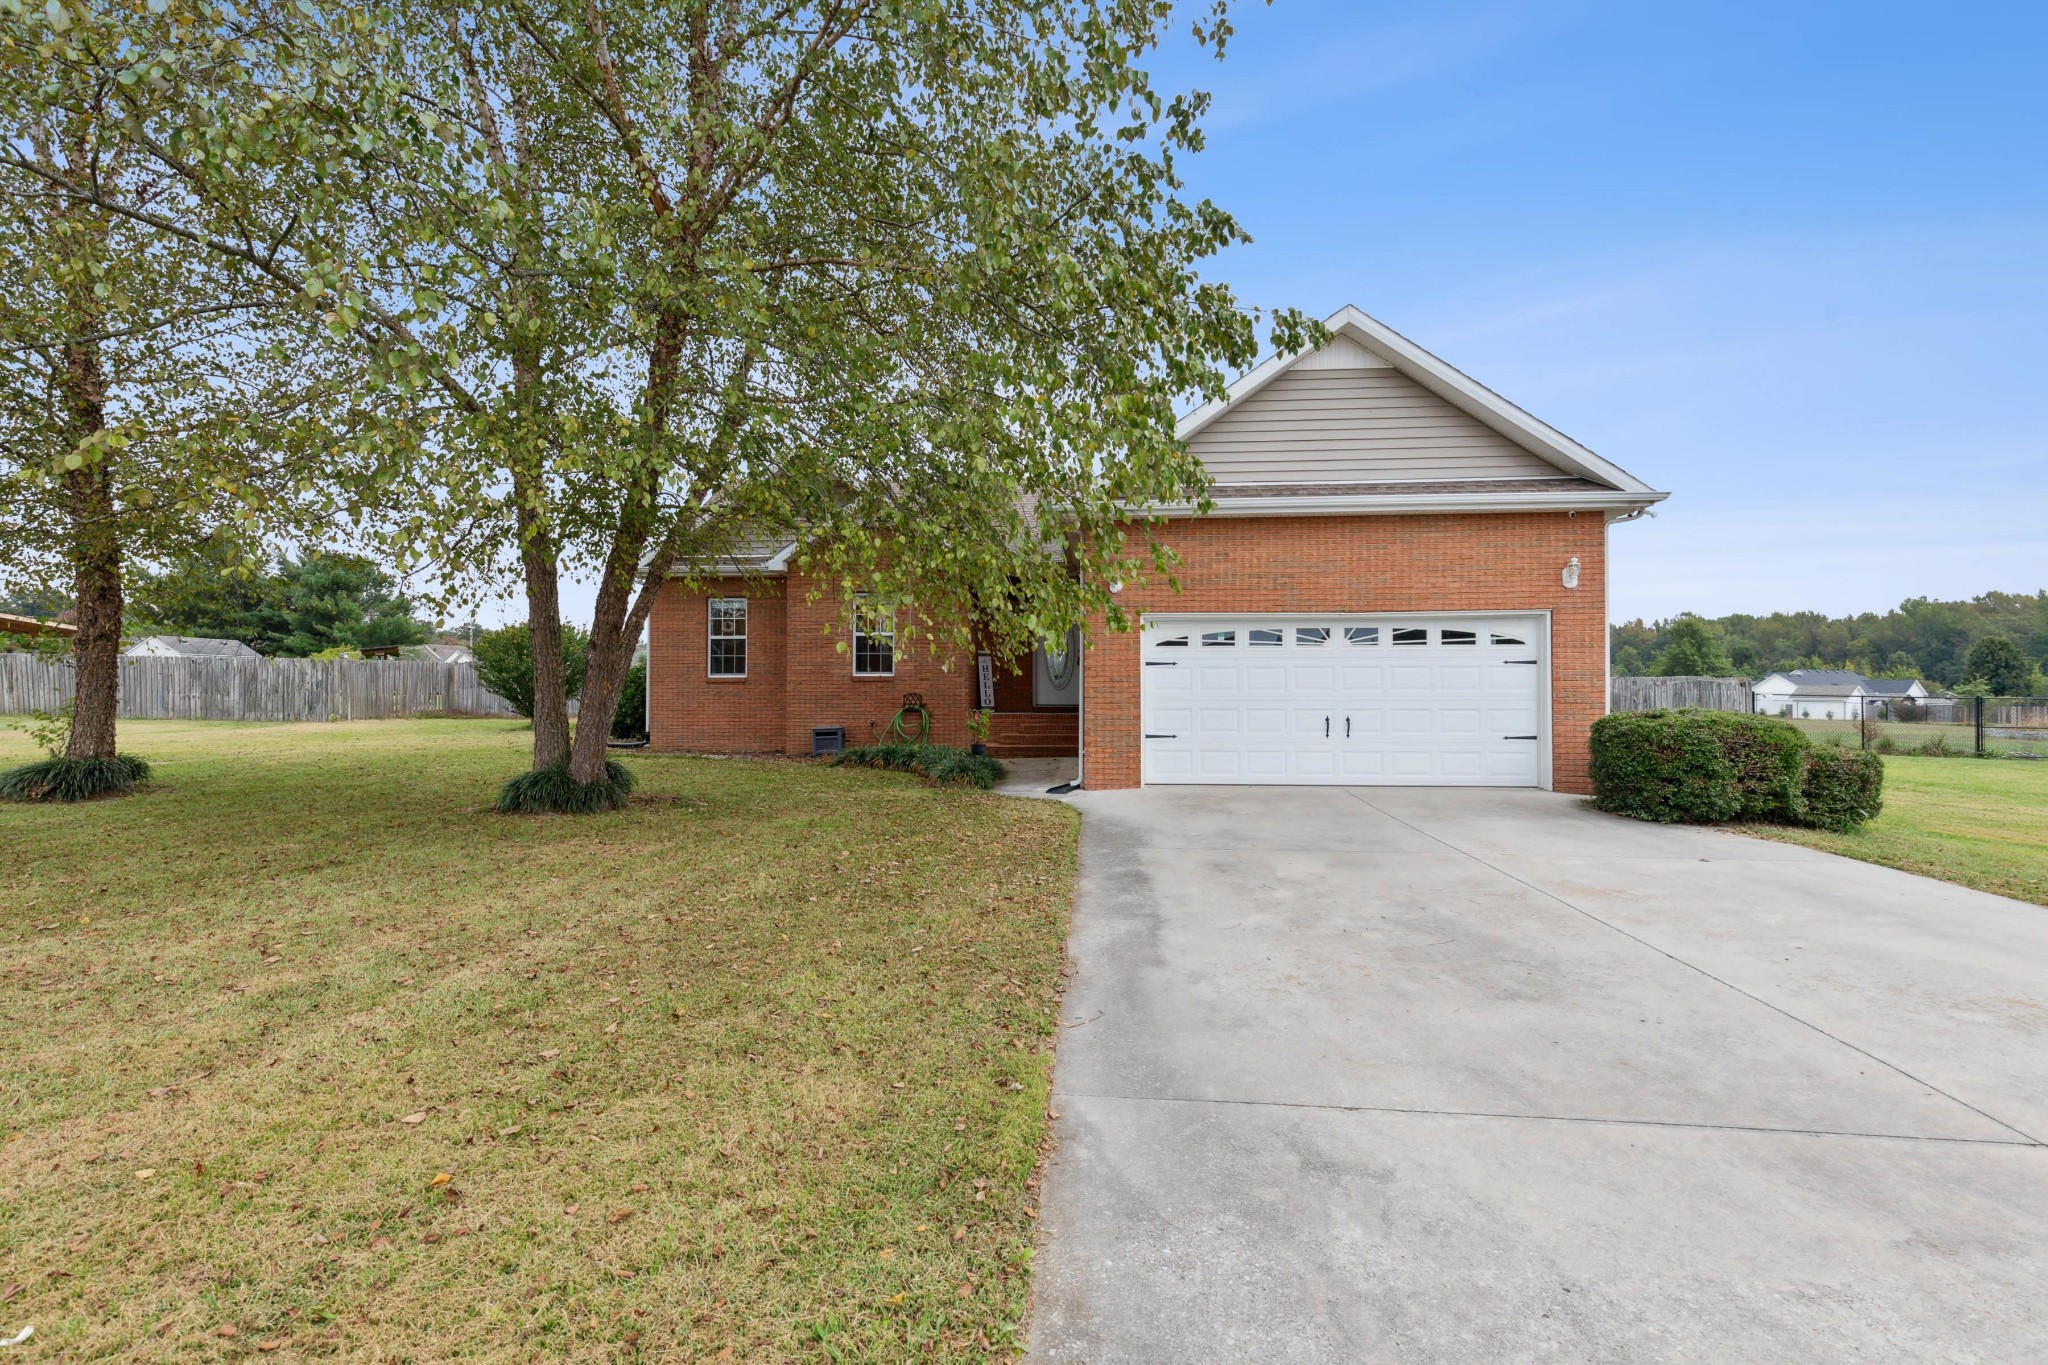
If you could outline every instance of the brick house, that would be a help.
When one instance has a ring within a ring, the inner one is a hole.
[[[1117,589],[1140,629],[1114,634],[1097,622],[1013,672],[897,651],[887,615],[859,613],[849,622],[835,593],[813,602],[788,542],[762,542],[717,565],[702,591],[668,583],[650,616],[649,729],[654,750],[812,753],[814,729],[843,726],[849,745],[881,737],[908,692],[921,693],[938,743],[965,743],[970,709],[992,702],[997,756],[1078,755],[1087,788],[1177,783],[1519,785],[1587,791],[1587,730],[1607,706],[1607,530],[1666,497],[1354,308],[1330,317],[1331,342],[1306,354],[1273,357],[1181,422],[1178,433],[1213,475],[1211,513],[1166,507],[1160,537],[1179,554],[1179,592],[1159,582]]]

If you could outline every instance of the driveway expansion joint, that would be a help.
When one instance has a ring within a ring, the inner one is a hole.
[[[1858,1139],[2040,1149],[2048,1145],[2023,1134],[2017,1138],[1990,1138],[1622,1117],[1457,1109],[1430,1107],[1195,1097],[1066,1092],[1059,1097],[1062,1104],[1095,1101],[1287,1110],[1310,1112],[1452,1118],[1607,1126],[1643,1127],[1675,1130]]]

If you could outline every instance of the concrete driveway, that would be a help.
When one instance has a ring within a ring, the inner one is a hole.
[[[2020,1361],[2048,1355],[2048,910],[1830,856],[1710,830],[1656,827],[1606,817],[1553,793],[1466,790],[1167,788],[1079,794],[1084,820],[1073,959],[1055,1086],[1057,1150],[1046,1183],[1031,1346],[1042,1361]]]

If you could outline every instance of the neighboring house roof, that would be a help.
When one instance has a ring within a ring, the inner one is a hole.
[[[157,635],[143,638],[123,652],[130,655],[162,654],[192,658],[257,658],[261,655],[240,640]]]
[[[1352,306],[1345,306],[1324,322],[1333,337],[1323,348],[1272,357],[1231,385],[1225,400],[1206,404],[1181,418],[1176,431],[1217,478],[1210,497],[1218,513],[1470,510],[1505,510],[1554,507],[1639,511],[1666,496]]]
[[[1925,691],[1918,679],[1871,679],[1850,670],[1828,669],[1798,669],[1772,674],[1755,685],[1753,690],[1775,694],[1786,693],[1797,696],[1823,696],[1860,694],[1876,696],[1911,696],[1916,688]],[[1832,689],[1849,688],[1848,694]]]

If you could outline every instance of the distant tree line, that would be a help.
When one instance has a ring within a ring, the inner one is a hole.
[[[2029,594],[1990,592],[1964,602],[1914,598],[1889,611],[1834,618],[1816,611],[1704,618],[1688,614],[1649,623],[1639,619],[1610,627],[1612,668],[1617,675],[1740,675],[1754,678],[1799,667],[1851,669],[1871,677],[1920,679],[1949,689],[1984,680],[2004,695],[2033,690],[2029,684],[2048,663],[2048,590]],[[1977,678],[1989,669],[1998,672],[1997,678]]]

